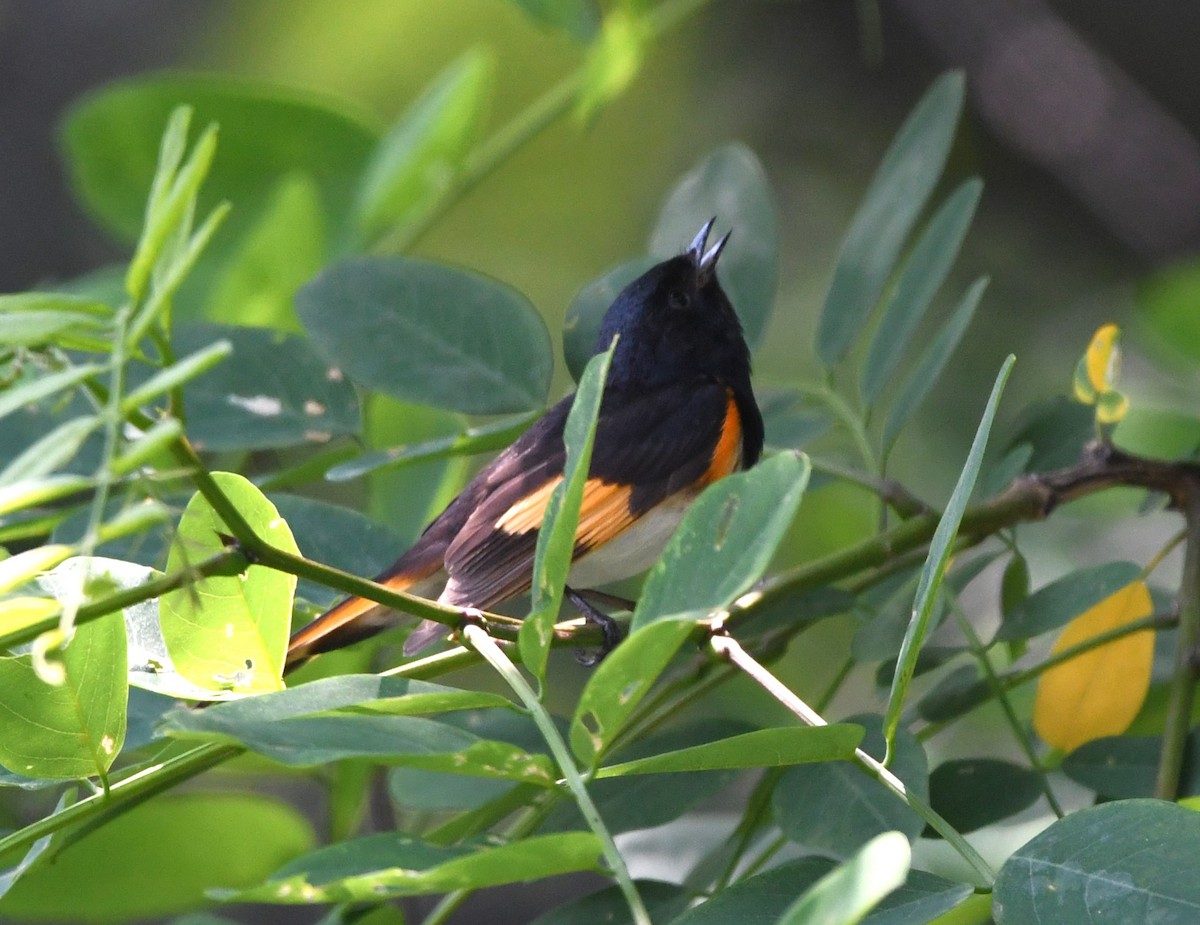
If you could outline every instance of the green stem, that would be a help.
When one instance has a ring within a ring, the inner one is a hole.
[[[1184,510],[1187,532],[1183,570],[1178,602],[1179,632],[1176,647],[1175,671],[1170,688],[1163,740],[1155,792],[1160,799],[1177,800],[1182,768],[1187,749],[1187,739],[1191,723],[1192,708],[1200,665],[1198,658],[1200,639],[1200,491],[1193,490],[1188,497]]]
[[[1013,735],[1038,778],[1043,794],[1052,810],[1059,819],[1063,818],[1064,812],[1051,787],[1044,768],[1034,749],[1033,744],[1010,701],[997,673],[991,663],[987,649],[959,604],[958,596],[947,590],[947,598],[952,612],[967,641],[972,654],[983,671],[994,699],[999,701]]]
[[[861,749],[856,749],[852,760],[854,764],[904,802],[938,833],[975,871],[977,889],[990,890],[996,875],[986,862],[962,835],[928,805],[912,794],[898,777],[880,762]],[[711,648],[718,656],[731,662],[804,722],[812,726],[828,725],[823,717],[806,704],[764,667],[750,656],[731,636],[713,636],[710,641]]]
[[[436,204],[422,215],[389,236],[376,249],[387,253],[404,253],[409,251],[448,211],[527,144],[572,110],[590,71],[586,63],[550,88],[468,156],[456,180]],[[709,0],[668,0],[646,14],[643,19],[647,39],[656,39],[675,28],[709,2]]]
[[[190,568],[166,575],[135,587],[126,589],[94,602],[80,606],[77,611],[74,622],[78,626],[144,601],[156,598],[167,592],[193,582],[198,578],[220,575],[233,576],[245,571],[246,557],[237,549],[229,549],[215,555]],[[58,616],[50,616],[38,622],[24,627],[0,639],[0,649],[9,648],[32,641],[44,632],[54,629],[58,623]]]
[[[649,916],[625,865],[624,861],[587,790],[585,781],[575,765],[574,759],[548,713],[536,694],[505,653],[486,632],[477,625],[467,624],[463,631],[466,640],[500,674],[522,701],[547,743],[586,822],[601,844],[604,855],[629,907],[635,925],[652,925]]]

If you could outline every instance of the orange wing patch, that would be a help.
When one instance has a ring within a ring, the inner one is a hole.
[[[740,468],[742,449],[742,430],[740,414],[732,393],[727,391],[728,396],[726,411],[719,438],[714,448],[709,466],[700,479],[700,485],[708,485],[729,475]]]
[[[576,534],[576,545],[593,548],[610,540],[633,523],[634,517],[630,510],[631,487],[607,482],[597,478],[589,478],[584,486],[580,516]],[[545,484],[508,509],[496,522],[496,528],[511,536],[540,529],[551,495],[563,478],[558,476]]]

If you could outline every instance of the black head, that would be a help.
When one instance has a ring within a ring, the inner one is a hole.
[[[729,233],[707,249],[707,238],[716,219],[708,221],[685,252],[653,267],[621,291],[604,317],[596,345],[597,353],[608,348],[615,334],[620,336],[607,381],[614,386],[654,386],[682,377],[697,376],[715,379],[730,385],[749,383],[750,365],[749,353],[738,318],[716,275],[717,264]]]

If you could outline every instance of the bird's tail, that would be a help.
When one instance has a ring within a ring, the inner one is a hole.
[[[395,625],[403,617],[397,611],[362,597],[351,597],[342,601],[293,634],[289,642],[284,671],[289,672],[297,668],[313,656],[349,645],[376,634]],[[421,570],[406,569],[392,571],[381,576],[377,580],[391,589],[427,597],[438,588],[439,563],[431,563],[432,567]],[[424,622],[417,632],[425,628]]]

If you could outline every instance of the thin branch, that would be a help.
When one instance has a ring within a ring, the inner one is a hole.
[[[1183,571],[1178,601],[1179,633],[1176,645],[1175,672],[1171,683],[1155,795],[1166,800],[1177,800],[1183,763],[1185,756],[1197,681],[1200,676],[1200,560],[1200,492],[1192,492],[1184,509],[1187,531]]]

